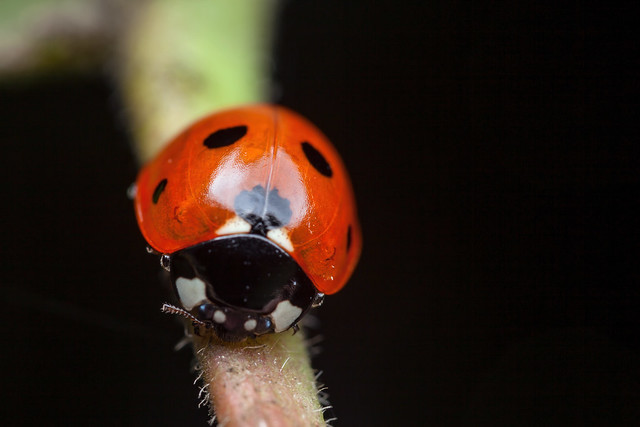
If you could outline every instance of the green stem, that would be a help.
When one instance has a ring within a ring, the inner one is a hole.
[[[141,162],[147,161],[172,137],[194,120],[213,111],[230,106],[266,101],[270,86],[270,56],[278,2],[274,0],[149,0],[142,3],[134,15],[120,46],[120,58],[117,71],[136,144],[137,153]]]
[[[228,106],[264,101],[269,90],[269,71],[272,35],[278,3],[274,0],[151,0],[141,5],[133,16],[121,41],[117,75],[129,117],[139,160],[143,162],[149,159],[175,134],[200,116]],[[226,426],[325,426],[303,334],[288,331],[239,343],[224,343],[214,337],[193,339],[194,349],[199,360],[203,389],[219,421]]]

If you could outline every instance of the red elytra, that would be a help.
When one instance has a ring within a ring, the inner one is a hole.
[[[153,160],[140,171],[136,184],[135,209],[141,231],[150,246],[160,253],[170,254],[185,248],[220,237],[234,227],[224,227],[239,216],[250,220],[257,216],[261,224],[267,223],[283,232],[289,244],[282,245],[321,293],[333,294],[342,288],[353,272],[361,251],[361,233],[350,179],[339,155],[327,138],[309,121],[288,109],[271,105],[256,105],[223,111],[201,119],[180,134]],[[264,194],[260,211],[247,214],[239,200],[254,199]],[[289,210],[280,217],[269,205],[288,203]],[[251,233],[261,229],[253,227],[240,232]]]

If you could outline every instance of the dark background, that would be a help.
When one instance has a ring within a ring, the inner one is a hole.
[[[278,45],[276,77],[283,92],[279,101],[310,117],[335,142],[352,174],[366,241],[361,262],[349,285],[319,310],[324,340],[313,365],[323,371],[339,425],[633,425],[640,417],[638,158],[638,71],[634,13],[617,4],[568,3],[425,2],[287,1]],[[158,260],[147,255],[125,192],[137,173],[120,107],[108,77],[59,78],[33,85],[0,86],[2,166],[2,413],[3,425],[66,425],[72,422],[96,425],[205,425],[206,411],[198,408],[189,350],[171,351],[183,332],[174,320],[158,312],[166,296],[160,285]]]

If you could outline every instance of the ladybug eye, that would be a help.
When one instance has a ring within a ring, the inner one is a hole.
[[[203,143],[207,148],[211,149],[223,147],[230,145],[236,142],[246,135],[248,127],[243,125],[218,130],[207,137],[203,142]]]
[[[158,201],[160,196],[163,192],[165,189],[168,182],[168,180],[167,179],[163,179],[163,180],[159,182],[154,191],[152,196],[152,200],[155,205]]]
[[[310,163],[318,172],[327,177],[332,177],[333,173],[331,167],[323,155],[312,145],[308,142],[304,141],[306,142],[302,142],[302,148],[305,155]]]

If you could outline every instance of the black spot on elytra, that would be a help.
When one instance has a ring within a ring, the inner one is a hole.
[[[152,200],[155,205],[158,201],[160,196],[163,192],[165,189],[168,182],[168,179],[164,179],[159,182],[154,191],[152,196]]]
[[[211,149],[223,147],[230,145],[236,142],[246,135],[247,131],[247,126],[241,125],[242,126],[237,126],[218,130],[209,135],[203,142],[203,143],[207,148]]]
[[[352,240],[352,228],[350,224],[347,231],[347,242],[346,246],[347,252],[348,252],[351,246]]]
[[[302,148],[305,155],[310,163],[318,172],[327,177],[332,177],[333,173],[331,167],[323,155],[312,145],[308,142],[304,141],[306,142],[302,142]]]
[[[256,185],[251,191],[244,190],[238,194],[234,202],[234,209],[237,215],[250,223],[252,227],[251,232],[264,235],[270,230],[284,226],[289,223],[292,213],[289,200],[280,196],[277,189],[273,189],[267,194],[265,188],[260,185]]]

